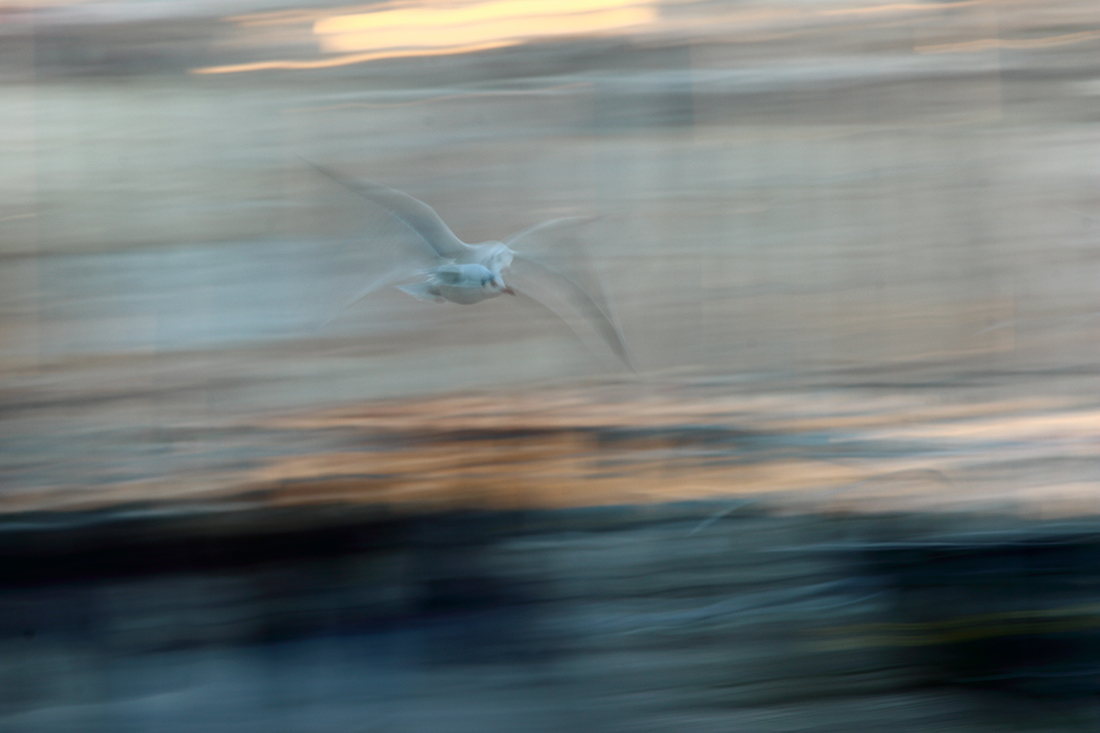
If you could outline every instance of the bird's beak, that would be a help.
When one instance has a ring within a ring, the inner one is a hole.
[[[516,292],[510,287],[506,286],[506,287],[502,289],[502,292],[510,295],[515,296]]]

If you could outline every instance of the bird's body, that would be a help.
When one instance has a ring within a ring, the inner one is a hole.
[[[448,301],[469,306],[506,293],[514,295],[513,291],[505,285],[499,276],[481,264],[448,264],[426,270],[427,278],[420,282],[399,286],[401,290],[419,299],[437,302]]]
[[[472,305],[505,293],[516,294],[504,281],[504,274],[525,282],[520,290],[551,310],[574,328],[577,314],[597,332],[623,362],[630,366],[631,361],[621,336],[605,310],[574,278],[513,249],[513,245],[529,235],[587,221],[587,218],[562,218],[542,222],[500,241],[467,244],[459,239],[428,204],[400,191],[368,181],[352,181],[319,165],[306,161],[319,171],[359,195],[388,211],[425,245],[432,266],[411,271],[397,268],[365,288],[348,306],[380,287],[418,274],[420,281],[398,286],[400,290],[422,300]],[[511,271],[514,263],[522,263],[526,275]]]
[[[454,260],[458,264],[472,263],[480,265],[499,275],[508,271],[514,259],[515,253],[512,249],[502,242],[496,241],[488,241],[480,244],[466,245],[467,249],[458,253]]]

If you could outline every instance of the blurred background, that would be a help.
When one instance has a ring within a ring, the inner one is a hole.
[[[936,363],[958,370],[1078,368],[1095,362],[1096,260],[1100,191],[1097,179],[1097,21],[1091,2],[770,3],[593,1],[589,2],[235,6],[147,2],[10,5],[3,14],[3,146],[3,365],[7,376],[28,369],[63,371],[111,356],[147,377],[168,354],[181,369],[199,354],[218,363],[256,355],[281,381],[254,398],[265,404],[384,396],[607,371],[548,313],[526,303],[494,301],[474,309],[425,307],[390,288],[318,329],[373,272],[371,256],[399,233],[387,215],[311,171],[298,156],[409,192],[432,204],[465,242],[499,238],[554,215],[603,215],[582,233],[640,371],[770,375]]]
[[[996,707],[925,689],[947,680],[1073,677],[1091,700],[1100,663],[1025,652],[993,663],[836,656],[838,649],[948,647],[999,612],[1061,621],[1091,635],[1096,611],[1061,587],[1037,598],[1018,574],[997,581],[1007,605],[981,609],[955,595],[956,580],[910,581],[927,556],[897,558],[883,541],[942,542],[968,558],[982,523],[1096,514],[1100,301],[1100,18],[1094,0],[768,0],[432,0],[344,5],[273,0],[28,0],[0,6],[0,500],[9,564],[1,613],[4,730],[552,730],[870,729],[905,718],[919,731],[976,719],[997,728]],[[619,325],[636,370],[530,298],[499,298],[471,307],[422,303],[389,286],[342,307],[408,247],[408,233],[386,213],[310,168],[306,160],[402,190],[431,204],[464,242],[500,239],[546,218],[597,217],[562,240],[532,241],[531,248],[567,256]],[[788,633],[820,622],[823,607],[899,625],[875,641],[791,648]],[[821,508],[846,512],[973,511],[963,526],[821,523]],[[1060,528],[1051,553],[1060,574],[1086,568],[1092,540]],[[879,701],[805,703],[848,692],[817,683],[841,674]],[[342,539],[316,549],[333,507],[355,506]],[[743,519],[729,497],[770,497],[784,508]],[[668,671],[699,664],[712,675],[669,694]],[[1032,573],[1008,540],[981,561]],[[773,571],[728,569],[729,552],[747,552]],[[503,511],[468,525],[435,511]],[[658,584],[599,590],[623,573]],[[929,617],[948,598],[970,621]],[[697,651],[736,638],[741,657]],[[1057,720],[1069,727],[1094,725],[1087,709]],[[731,587],[771,594],[737,606]],[[211,620],[227,607],[256,622]],[[677,561],[646,548],[653,532]],[[566,558],[604,565],[587,577]],[[767,656],[771,687],[751,672]],[[599,638],[597,657],[569,656]],[[625,515],[586,514],[612,503]],[[165,599],[191,597],[186,614]]]
[[[8,5],[0,17],[3,167],[0,171],[0,354],[7,422],[9,478],[23,485],[70,485],[74,453],[101,461],[115,451],[120,474],[164,475],[167,462],[135,472],[135,446],[157,431],[251,413],[403,396],[628,380],[640,395],[654,386],[718,380],[752,390],[818,385],[1031,382],[993,396],[1078,393],[1097,356],[1100,213],[1098,23],[1091,1],[865,3],[623,2],[288,5],[87,1]],[[388,268],[409,237],[392,217],[310,169],[303,158],[406,191],[432,204],[465,242],[500,238],[546,218],[600,216],[571,235],[635,359],[634,376],[601,343],[579,338],[555,315],[527,299],[498,299],[467,308],[419,303],[391,286],[342,311],[349,297]]]

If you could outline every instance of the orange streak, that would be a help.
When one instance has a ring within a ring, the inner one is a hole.
[[[236,73],[266,70],[294,70],[315,69],[335,67],[382,59],[435,56],[476,52],[515,45],[519,41],[508,40],[504,41],[437,49],[413,49],[351,54],[329,58],[309,61],[277,60],[190,69],[191,74],[215,74]]]

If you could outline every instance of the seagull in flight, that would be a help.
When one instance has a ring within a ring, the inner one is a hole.
[[[399,289],[422,300],[438,302],[448,301],[465,305],[473,304],[506,293],[512,295],[516,294],[513,289],[505,285],[500,275],[477,263],[466,264],[445,264],[426,270],[427,279],[421,282],[400,286]]]
[[[400,290],[421,300],[472,305],[503,294],[516,295],[517,290],[552,311],[578,332],[577,315],[586,321],[628,367],[634,368],[621,334],[605,310],[575,278],[512,248],[520,241],[532,235],[586,222],[592,217],[571,217],[552,219],[534,225],[500,241],[467,244],[459,239],[429,205],[403,192],[362,179],[353,180],[316,163],[303,159],[311,167],[349,190],[386,210],[406,227],[425,246],[432,266],[418,270],[398,267],[371,283],[343,307],[349,307],[380,287],[407,279],[414,274],[422,278],[417,282],[397,286]],[[505,284],[505,273],[517,289]]]

